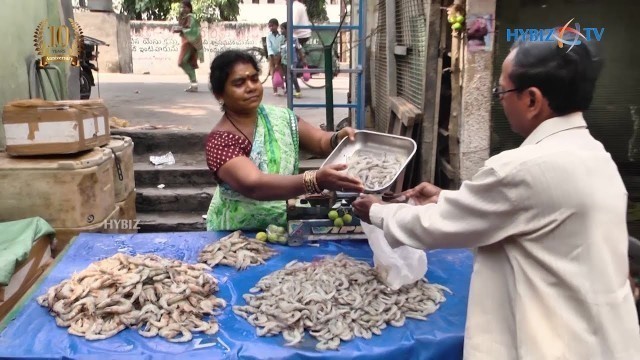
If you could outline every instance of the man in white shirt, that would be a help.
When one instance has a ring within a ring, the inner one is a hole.
[[[601,64],[585,42],[568,50],[552,42],[525,42],[516,46],[504,61],[498,87],[493,92],[501,101],[512,130],[526,138],[520,147],[491,157],[473,178],[455,191],[442,190],[426,182],[404,193],[421,205],[383,204],[376,196],[363,196],[353,203],[355,214],[362,220],[381,228],[392,248],[404,244],[417,248],[477,248],[470,288],[464,346],[464,359],[604,359],[640,359],[640,328],[628,278],[628,236],[626,224],[627,193],[616,166],[609,153],[590,134],[582,114],[590,105]]]
[[[311,25],[307,12],[306,6],[303,2],[303,0],[293,0],[292,6],[293,8],[293,26],[307,26]],[[293,35],[295,39],[296,37],[302,46],[303,46],[307,43],[310,38],[312,33],[311,29],[293,29]]]

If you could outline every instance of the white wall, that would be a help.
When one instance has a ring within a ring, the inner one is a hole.
[[[175,24],[171,22],[141,21],[130,21],[131,39],[131,52],[134,73],[148,73],[158,75],[181,74],[182,70],[177,65],[180,43],[180,39],[178,35],[171,32],[171,26]],[[220,22],[211,24],[202,23],[202,33],[205,62],[199,64],[198,73],[209,74],[209,66],[214,57],[222,51],[230,49],[245,49],[255,46],[261,46],[261,37],[266,35],[268,31],[266,23],[255,24],[236,22]]]

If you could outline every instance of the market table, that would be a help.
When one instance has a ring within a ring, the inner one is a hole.
[[[367,243],[362,241],[323,242],[318,246],[292,247],[273,245],[279,253],[265,264],[239,272],[226,266],[214,267],[213,274],[220,282],[220,291],[215,295],[228,301],[228,305],[218,317],[220,331],[213,336],[194,332],[192,341],[185,343],[171,343],[158,336],[150,339],[140,336],[135,330],[127,329],[106,340],[90,341],[67,333],[66,329],[57,326],[53,317],[35,301],[35,297],[45,293],[48,288],[84,269],[92,262],[109,257],[119,252],[132,255],[150,253],[187,262],[195,262],[199,251],[206,245],[226,235],[222,232],[189,232],[191,233],[99,234],[83,233],[74,240],[64,253],[59,256],[49,273],[36,285],[0,326],[0,357],[51,358],[142,358],[281,359],[317,359],[321,358],[344,359],[461,359],[470,275],[472,267],[472,254],[467,250],[438,250],[428,252],[428,281],[448,287],[452,292],[436,312],[428,316],[428,321],[408,319],[403,327],[396,328],[389,326],[380,335],[369,340],[359,339],[341,343],[339,351],[316,352],[314,339],[306,333],[303,342],[293,347],[284,346],[283,336],[258,337],[254,327],[232,312],[231,306],[245,303],[242,297],[259,279],[293,260],[310,261],[323,255],[336,255],[342,252],[352,257],[372,263],[372,253]]]

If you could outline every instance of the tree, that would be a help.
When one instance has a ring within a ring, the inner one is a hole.
[[[172,0],[120,0],[118,4],[113,4],[117,7],[119,4],[120,12],[132,19],[139,20],[165,20],[171,9]]]
[[[325,22],[329,20],[327,15],[326,8],[326,0],[305,0],[304,2],[307,8],[307,13],[311,22],[315,24],[321,23]]]
[[[181,0],[118,0],[114,2],[115,7],[119,7],[121,13],[132,19],[139,20],[175,20],[180,11],[181,5]],[[192,0],[192,4],[195,16],[201,21],[211,22],[220,21],[235,21],[239,13],[239,8],[238,4],[240,0]]]
[[[192,0],[193,12],[196,18],[200,21],[210,22],[223,21],[235,21],[239,13],[239,7],[238,0]],[[181,10],[181,0],[172,4],[169,19],[173,20],[177,20]]]

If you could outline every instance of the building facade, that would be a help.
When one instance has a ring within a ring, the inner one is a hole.
[[[240,13],[237,20],[242,22],[253,23],[266,23],[272,18],[276,18],[281,23],[286,21],[286,5],[289,0],[244,0],[245,2],[239,5]],[[329,22],[340,22],[340,0],[326,0],[326,9]]]

